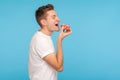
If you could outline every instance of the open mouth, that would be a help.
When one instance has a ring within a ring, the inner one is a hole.
[[[59,27],[59,24],[55,24],[55,26]]]

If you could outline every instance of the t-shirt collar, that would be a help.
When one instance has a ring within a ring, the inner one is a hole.
[[[51,38],[50,37],[52,36],[47,35],[40,31],[37,31],[37,33],[45,37]]]

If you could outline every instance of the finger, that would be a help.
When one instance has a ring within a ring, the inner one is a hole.
[[[65,28],[65,24],[62,24],[61,27],[63,30]]]

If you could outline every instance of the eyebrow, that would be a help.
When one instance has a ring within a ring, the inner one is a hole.
[[[52,15],[53,18],[57,16],[58,15],[53,14],[55,15]]]
[[[54,15],[51,16],[58,16],[54,14]]]

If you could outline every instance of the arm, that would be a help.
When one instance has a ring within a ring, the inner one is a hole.
[[[57,44],[57,50],[56,54],[52,53],[44,57],[43,59],[57,71],[62,71],[63,69],[63,55],[62,46],[62,42],[63,38],[70,34],[71,34],[72,31],[71,30],[68,32],[64,33],[63,31],[64,27],[62,27],[62,30],[59,36],[58,35]]]
[[[62,41],[58,39],[57,46],[57,50],[56,54],[52,53],[44,57],[43,59],[49,64],[57,71],[62,71],[63,69],[63,59],[62,46]]]

